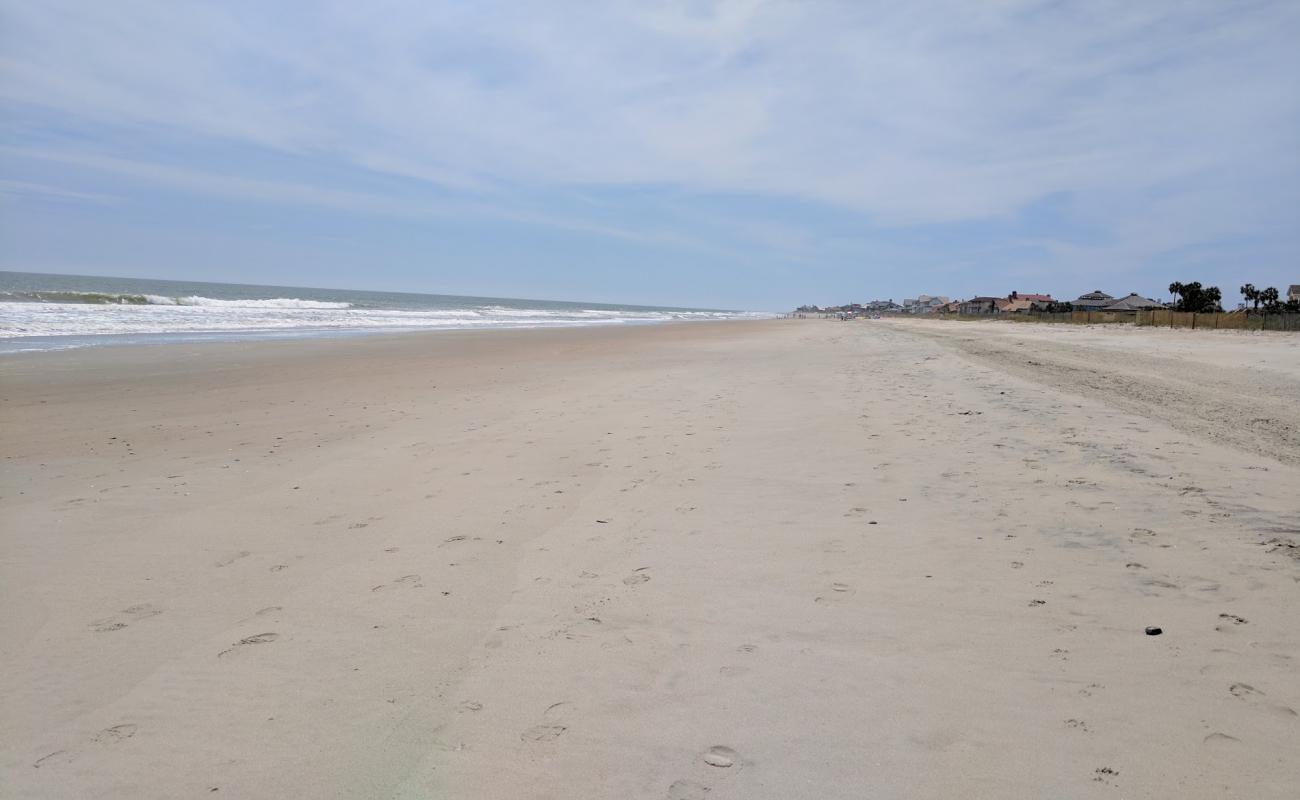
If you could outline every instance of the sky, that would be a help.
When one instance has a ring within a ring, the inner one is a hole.
[[[1171,280],[1219,285],[1233,304],[1242,283],[1285,288],[1300,277],[1300,2],[1277,2],[850,1],[600,2],[92,2],[0,0],[0,269],[27,271],[770,310],[929,293],[954,297],[1033,292],[1069,299],[1091,289],[1163,297]]]

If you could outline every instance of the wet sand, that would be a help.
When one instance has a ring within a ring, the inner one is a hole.
[[[1300,527],[1300,336],[970,323],[789,320],[619,329],[446,333],[339,340],[100,349],[0,358],[4,464],[0,495],[0,676],[0,786],[7,797],[743,798],[1290,797],[1299,783]]]

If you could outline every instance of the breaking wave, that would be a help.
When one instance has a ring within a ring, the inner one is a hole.
[[[0,302],[90,305],[119,305],[198,306],[232,308],[321,309],[345,309],[353,307],[351,303],[308,300],[293,298],[241,299],[220,299],[194,295],[174,297],[146,294],[64,291],[18,291],[14,292],[0,292]]]
[[[745,319],[763,318],[771,315],[741,312],[629,309],[531,309],[496,306],[478,306],[443,309],[402,309],[359,307],[348,303],[277,298],[258,300],[217,300],[210,298],[183,297],[179,298],[152,298],[156,302],[17,302],[0,297],[0,339],[31,337],[94,336],[120,334],[213,333],[315,331],[574,327],[645,324],[673,321]]]
[[[201,306],[206,307],[229,308],[311,309],[346,309],[352,307],[352,303],[308,300],[292,298],[244,299],[218,299],[199,296],[169,297],[153,295],[143,295],[149,305]]]
[[[667,322],[766,318],[772,315],[749,312],[575,303],[569,302],[285,287],[183,283],[168,281],[0,273],[0,352],[15,352],[21,349],[52,349],[144,337],[155,342],[158,337],[219,338],[247,335],[273,337],[324,335],[336,332],[609,326],[648,324]]]

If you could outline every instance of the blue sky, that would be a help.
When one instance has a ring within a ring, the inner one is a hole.
[[[1064,298],[1095,288],[1160,296],[1172,279],[1218,284],[1234,302],[1239,284],[1300,284],[1300,3],[1292,2],[626,2],[15,2],[0,0],[0,269],[760,309],[889,297],[1049,292]]]

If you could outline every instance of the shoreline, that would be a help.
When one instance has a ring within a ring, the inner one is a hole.
[[[497,324],[479,327],[470,326],[386,328],[302,328],[226,331],[180,331],[155,333],[75,334],[52,336],[20,336],[0,338],[0,358],[16,355],[109,347],[125,347],[285,341],[296,340],[331,340],[378,336],[393,336],[440,333],[456,333],[638,327],[665,325],[770,321],[780,316],[747,318],[703,320],[684,319],[643,321],[596,322],[584,324]],[[16,349],[23,345],[34,342],[51,346]]]
[[[1300,726],[1293,672],[1300,645],[1292,611],[1300,597],[1297,414],[1284,400],[1300,390],[1300,349],[1279,338],[1147,337],[1053,326],[1010,326],[975,337],[929,322],[828,325],[819,320],[762,320],[739,324],[416,332],[349,338],[80,349],[0,357],[5,465],[0,481],[0,672],[6,676],[6,715],[0,715],[0,779],[15,798],[209,795],[249,797],[608,796],[656,798],[1050,796],[1284,797],[1300,780],[1287,746]]]

